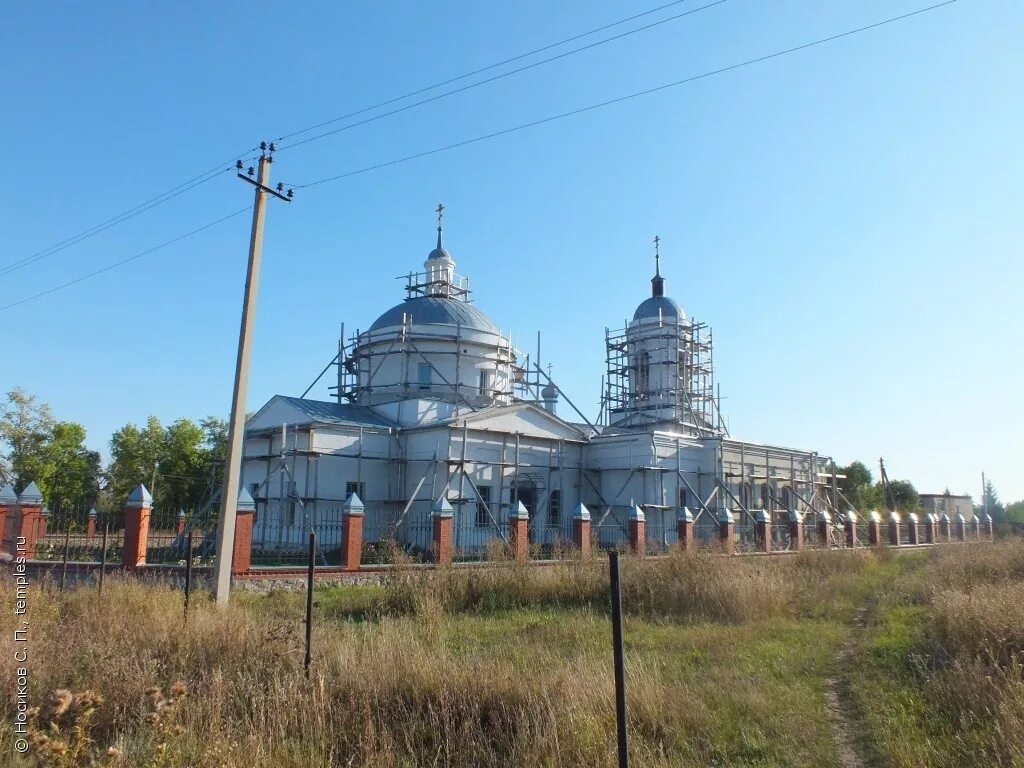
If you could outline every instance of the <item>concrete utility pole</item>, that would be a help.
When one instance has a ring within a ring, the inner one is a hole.
[[[293,193],[283,194],[283,185],[279,184],[277,190],[270,188],[270,166],[273,161],[274,144],[263,142],[260,146],[261,151],[257,178],[253,180],[254,170],[251,166],[245,175],[239,172],[237,176],[255,187],[255,195],[247,271],[239,336],[235,375],[216,544],[215,572],[215,596],[217,604],[222,606],[227,604],[230,589],[237,501],[239,492],[242,458],[244,450],[245,423],[249,365],[259,283],[267,194],[290,203]],[[241,171],[243,163],[239,160],[236,167]]]

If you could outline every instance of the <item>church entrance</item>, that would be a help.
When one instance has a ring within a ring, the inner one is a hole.
[[[516,508],[520,500],[529,512],[531,521],[532,522],[537,507],[538,493],[536,484],[532,480],[525,478],[519,478],[512,482],[510,499],[512,511]]]

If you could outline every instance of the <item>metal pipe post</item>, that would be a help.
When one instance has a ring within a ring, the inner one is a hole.
[[[313,601],[313,590],[315,566],[316,533],[312,530],[309,535],[308,567],[307,572],[306,599],[305,632],[305,649],[304,666],[305,674],[308,680],[311,666],[312,619]]]
[[[184,623],[187,623],[189,611],[192,580],[193,546],[193,531],[189,530],[187,538],[185,576],[184,601]]]
[[[61,591],[65,590],[66,584],[67,570],[69,549],[71,525],[70,516],[66,526],[64,544],[64,548],[62,561],[62,565],[60,587]]]
[[[109,519],[105,517],[102,541],[102,547],[100,569],[98,584],[98,593],[102,594],[103,585],[105,573],[107,556],[109,531]]]
[[[611,549],[608,553],[609,559],[611,604],[612,612],[616,705],[618,761],[619,768],[628,768],[628,748],[626,720],[627,715],[626,702],[626,682],[625,677],[620,579],[619,552]]]

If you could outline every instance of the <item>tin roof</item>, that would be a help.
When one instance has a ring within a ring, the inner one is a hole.
[[[318,423],[341,424],[388,428],[394,424],[364,407],[353,404],[322,401],[279,395],[277,397],[300,410],[308,416],[310,420]]]
[[[422,296],[408,299],[383,313],[370,327],[370,331],[393,326],[401,326],[403,314],[408,314],[412,325],[460,325],[467,329],[500,334],[499,330],[484,313],[474,305],[456,298]]]

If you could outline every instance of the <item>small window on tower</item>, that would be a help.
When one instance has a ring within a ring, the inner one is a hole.
[[[418,388],[421,390],[428,390],[431,388],[432,380],[432,367],[427,363],[418,363]]]
[[[479,393],[482,395],[486,395],[491,394],[492,384],[492,373],[489,371],[480,371],[479,380]]]
[[[646,350],[640,353],[638,369],[638,393],[645,394],[648,392],[650,384],[650,355]]]

